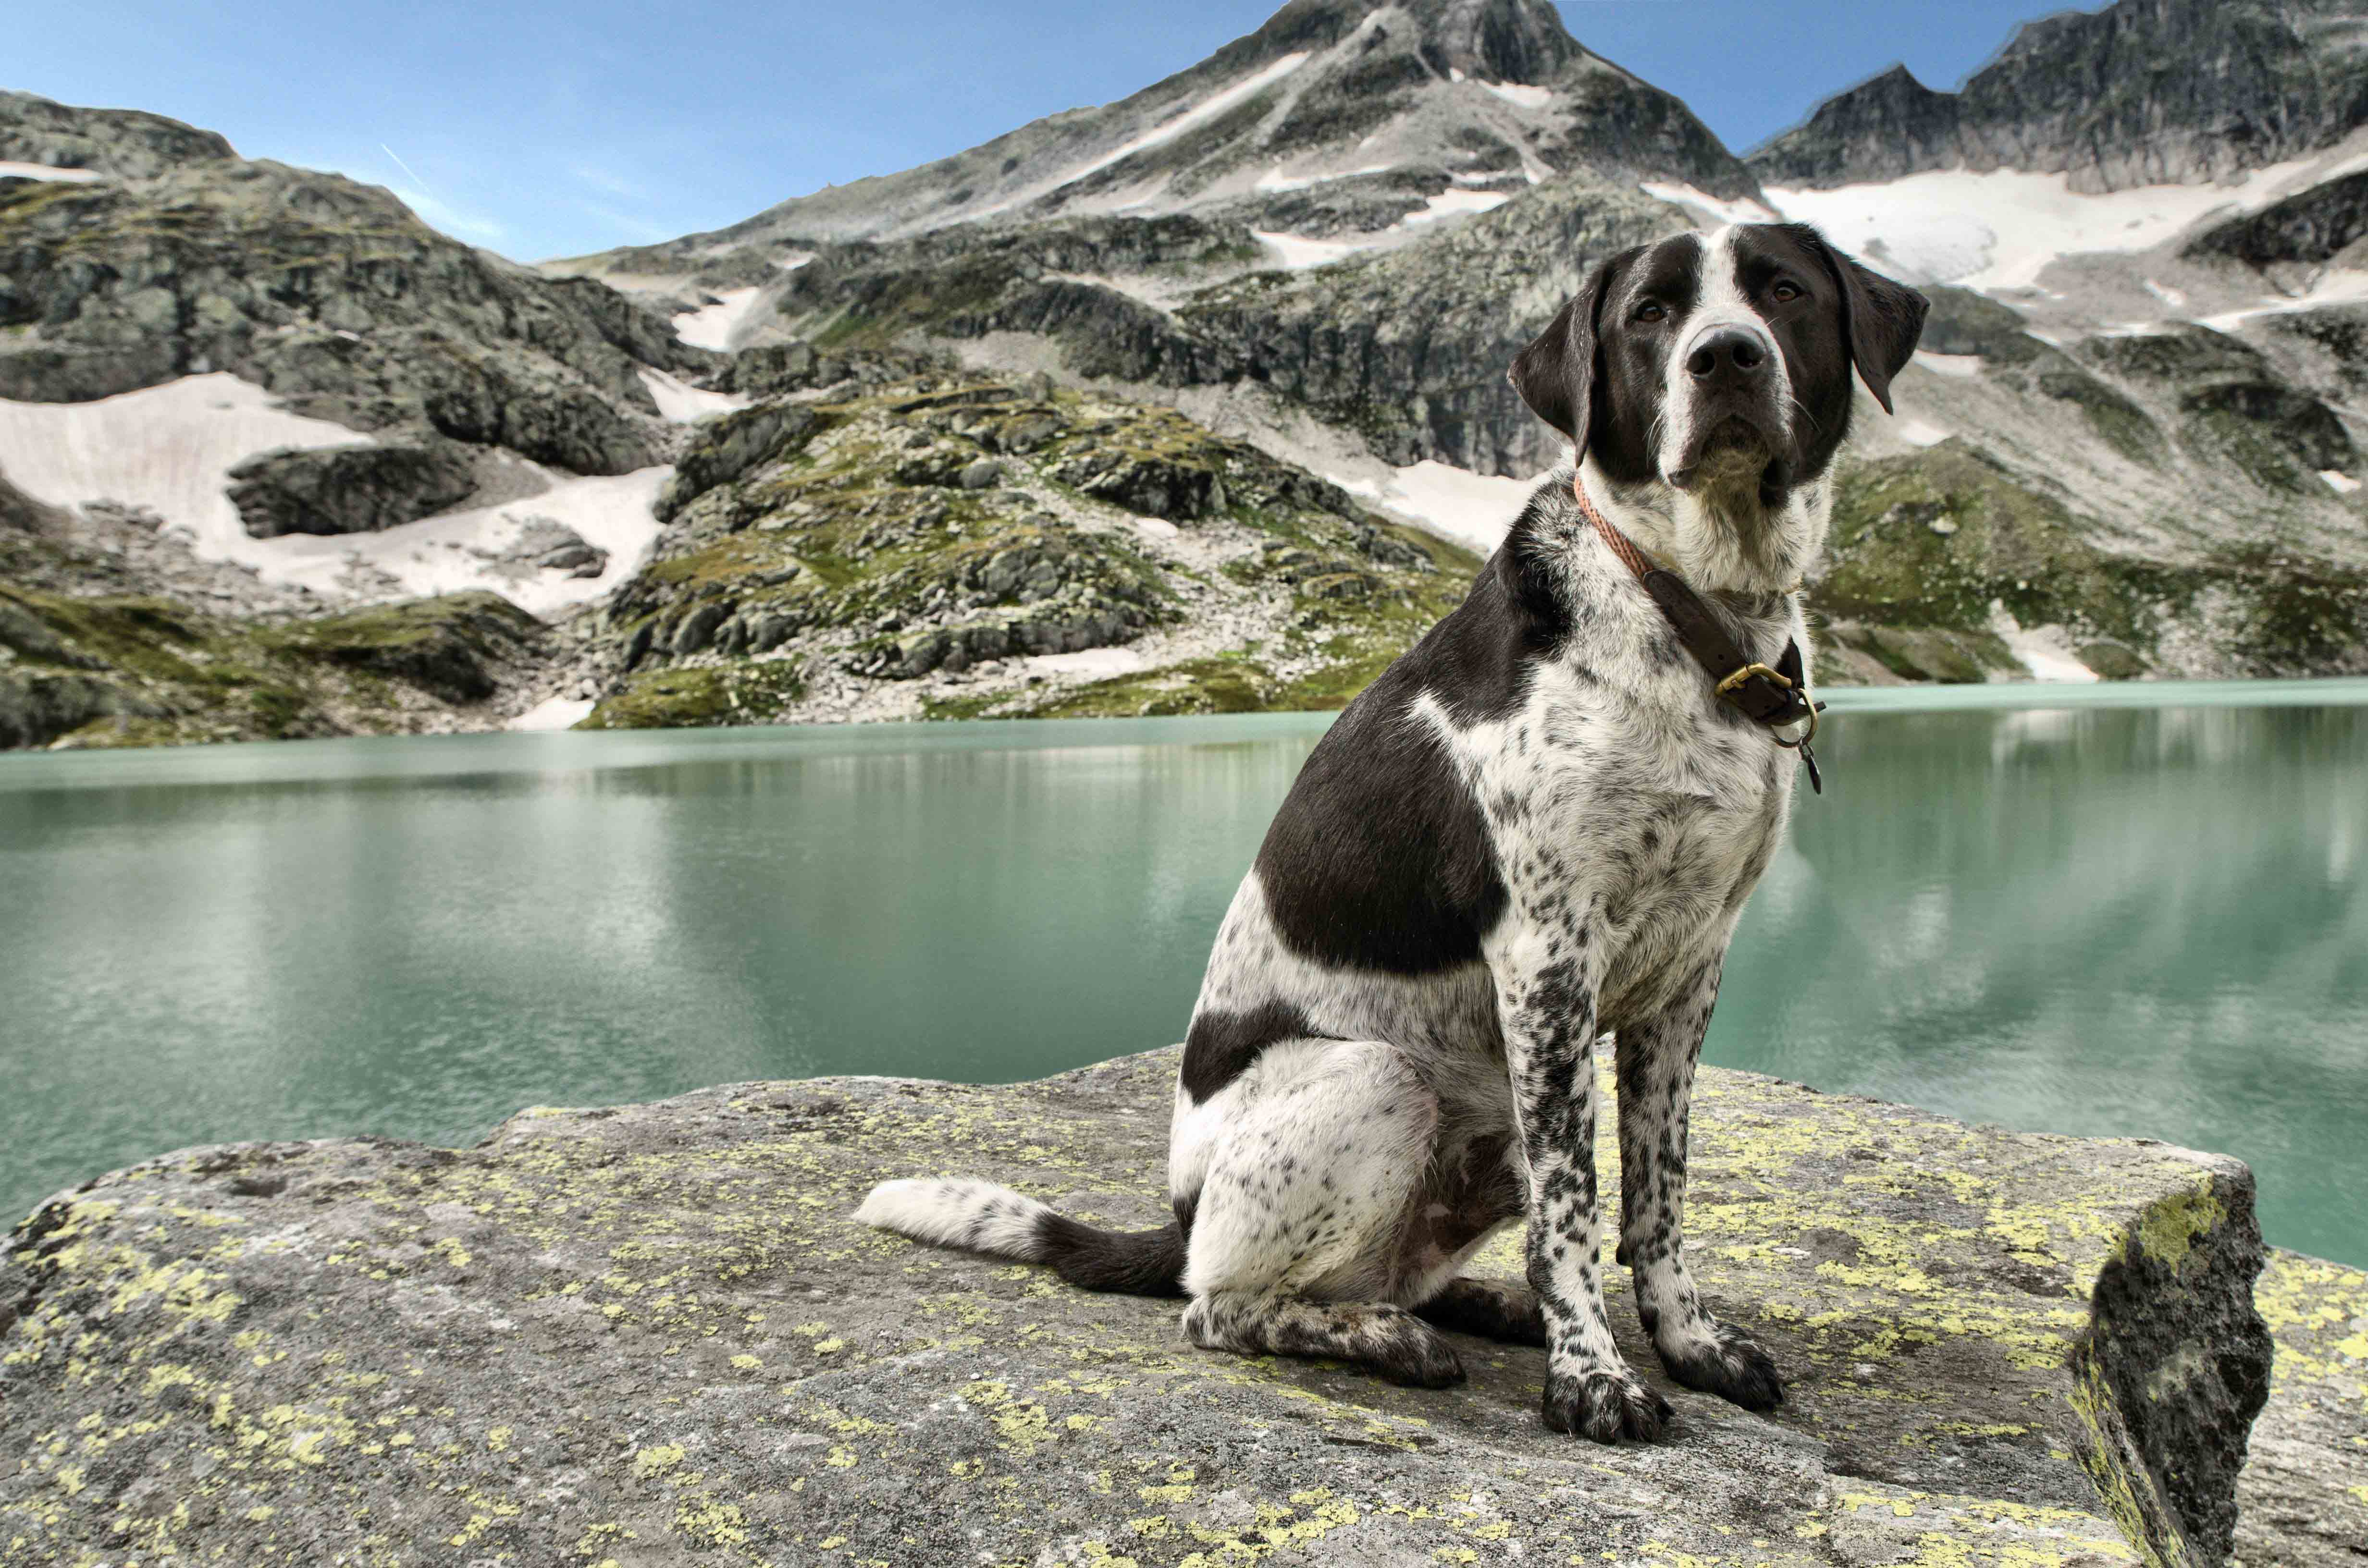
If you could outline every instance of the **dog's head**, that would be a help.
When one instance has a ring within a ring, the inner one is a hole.
[[[1826,477],[1849,427],[1854,371],[1887,413],[1890,383],[1912,356],[1929,303],[1920,293],[1861,267],[1805,224],[1765,224],[1676,236],[1612,256],[1515,361],[1509,379],[1533,411],[1570,439],[1592,472],[1653,538],[1642,540],[1710,579],[1703,586],[1768,587],[1794,579],[1822,542],[1827,507]]]

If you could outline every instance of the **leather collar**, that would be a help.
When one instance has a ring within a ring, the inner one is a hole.
[[[1813,791],[1822,793],[1821,777],[1811,745],[1824,704],[1814,699],[1807,688],[1802,653],[1796,642],[1789,639],[1774,667],[1754,661],[1736,643],[1717,614],[1680,576],[1656,565],[1597,508],[1576,472],[1572,488],[1577,506],[1612,552],[1632,572],[1659,608],[1687,651],[1712,680],[1716,697],[1768,732],[1776,744],[1797,751],[1806,767]],[[1797,738],[1778,732],[1805,724]]]

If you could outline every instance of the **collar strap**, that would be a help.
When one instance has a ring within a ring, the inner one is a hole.
[[[1754,660],[1738,646],[1721,618],[1679,575],[1656,565],[1597,508],[1576,473],[1572,489],[1579,509],[1614,555],[1632,572],[1664,615],[1688,653],[1711,678],[1716,698],[1770,733],[1777,744],[1800,750],[1809,767],[1812,787],[1821,792],[1821,782],[1810,747],[1822,707],[1808,693],[1801,649],[1789,639],[1774,668]],[[1807,727],[1796,739],[1774,733],[1797,725]]]

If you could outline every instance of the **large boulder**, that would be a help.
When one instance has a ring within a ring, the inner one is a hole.
[[[994,1176],[1107,1224],[1157,1223],[1174,1054],[1157,1051],[1030,1085],[982,1087],[866,1078],[719,1087],[643,1108],[525,1111],[468,1152],[363,1140],[228,1146],[168,1155],[61,1194],[17,1229],[0,1267],[1,1535],[12,1562],[189,1561],[889,1563],[1648,1562],[1793,1564],[2217,1562],[2227,1555],[2245,1438],[2269,1374],[2270,1342],[2250,1299],[2262,1254],[2241,1165],[2157,1144],[2011,1134],[1731,1072],[1705,1072],[1696,1108],[1695,1262],[1713,1301],[1776,1347],[1794,1392],[1773,1420],[1666,1384],[1621,1292],[1613,1314],[1625,1350],[1678,1407],[1669,1442],[1608,1449],[1550,1435],[1536,1417],[1541,1352],[1470,1342],[1468,1387],[1409,1392],[1333,1364],[1201,1354],[1181,1340],[1174,1302],[1079,1293],[1041,1270],[919,1246],[852,1224],[850,1210],[878,1178],[952,1172]],[[2309,1452],[2289,1457],[2285,1411],[2267,1423],[2289,1522],[2247,1538],[2247,1562],[2335,1562],[2343,1487],[2362,1482],[2358,1275],[2281,1275],[2281,1333],[2340,1370],[2305,1375]],[[1509,1237],[1482,1256],[1480,1273],[1516,1272]]]
[[[227,492],[250,537],[271,538],[292,533],[336,535],[378,531],[446,511],[472,494],[476,483],[467,458],[442,448],[392,444],[278,449],[247,460],[229,471]]]

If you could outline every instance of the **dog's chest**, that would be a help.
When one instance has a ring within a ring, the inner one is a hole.
[[[1600,969],[1596,981],[1606,1021],[1656,1007],[1703,949],[1720,945],[1780,841],[1790,797],[1792,756],[1714,708],[1691,670],[1642,676],[1624,693],[1547,675],[1536,682],[1507,746],[1497,753],[1487,812],[1498,862],[1520,917],[1586,926]]]

